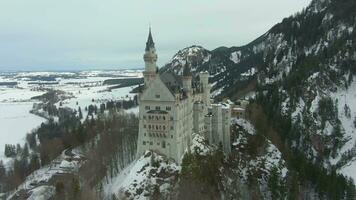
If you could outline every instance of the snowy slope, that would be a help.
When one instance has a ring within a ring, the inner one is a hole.
[[[168,196],[174,185],[177,180],[177,176],[181,168],[173,162],[168,160],[162,156],[152,152],[147,151],[144,155],[133,162],[127,167],[116,177],[108,184],[104,186],[105,197],[110,197],[114,194],[117,198],[122,199],[126,198],[129,199],[142,200],[147,199],[154,194],[155,190],[159,190],[160,195]]]
[[[340,150],[340,155],[334,160],[340,160],[342,155],[347,153],[349,151],[353,152],[353,158],[347,162],[345,166],[344,166],[338,171],[345,175],[351,177],[356,181],[356,123],[355,125],[356,117],[356,81],[354,81],[349,87],[348,89],[341,89],[337,92],[329,95],[339,102],[338,105],[338,116],[344,130],[344,137],[347,141]],[[345,112],[345,104],[351,110],[349,117]]]

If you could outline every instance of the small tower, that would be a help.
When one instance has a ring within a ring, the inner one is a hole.
[[[192,92],[191,91],[192,81],[192,76],[190,68],[188,65],[188,63],[186,63],[183,69],[183,90],[188,93]]]
[[[157,66],[156,64],[157,60],[157,56],[156,51],[151,32],[151,26],[149,29],[149,33],[148,38],[146,43],[145,52],[144,56],[143,56],[145,64],[145,70],[143,73],[144,77],[145,87],[147,87],[150,82],[151,81],[155,78],[157,71]]]
[[[210,104],[210,94],[211,86],[209,84],[209,73],[207,72],[202,72],[199,74],[200,78],[200,82],[202,86],[203,90],[203,102],[207,105],[205,106],[210,106],[211,102]]]

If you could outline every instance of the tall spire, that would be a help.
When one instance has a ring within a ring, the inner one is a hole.
[[[183,68],[183,76],[186,77],[191,77],[192,75],[191,70],[190,63],[188,63],[188,59],[186,59],[186,62]]]
[[[151,32],[151,26],[149,26],[149,33],[148,38],[146,43],[146,47],[145,49],[147,52],[150,48],[154,48],[154,44]]]

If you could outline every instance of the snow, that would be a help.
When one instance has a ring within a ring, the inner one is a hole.
[[[206,144],[206,141],[203,136],[202,136],[198,134],[193,134],[192,137],[192,145],[190,146],[190,150],[191,152],[195,152],[199,154],[200,155],[207,155],[211,152],[211,148]]]
[[[252,67],[253,68],[251,68],[246,72],[242,73],[241,76],[246,76],[247,77],[255,75],[257,73],[257,69]]]
[[[137,115],[139,114],[139,106],[138,106],[125,110],[126,113],[131,113]]]
[[[233,143],[234,148],[236,148],[236,152],[241,155],[239,155],[239,165],[236,171],[238,176],[240,176],[243,180],[247,181],[248,177],[248,174],[258,171],[262,173],[257,177],[260,183],[266,182],[267,179],[270,174],[271,170],[275,167],[277,168],[278,172],[281,176],[281,178],[285,178],[288,172],[285,161],[283,160],[282,154],[276,146],[272,144],[272,142],[266,138],[265,139],[266,147],[264,153],[252,158],[250,156],[240,152],[238,148],[244,148],[248,143],[248,139],[250,136],[255,134],[255,128],[251,123],[244,119],[233,119],[233,124],[240,126],[244,131],[240,131],[236,139]]]
[[[113,178],[108,184],[104,185],[104,192],[107,197],[111,197],[114,193],[119,199],[123,199],[128,193],[129,197],[128,199],[143,200],[150,198],[144,195],[149,192],[149,188],[153,185],[158,185],[161,193],[165,193],[168,194],[172,185],[171,182],[172,177],[167,178],[165,174],[163,178],[158,176],[162,173],[167,173],[173,176],[180,171],[180,167],[173,162],[166,160],[164,157],[152,152],[147,151],[144,155],[139,158],[131,163],[131,164],[121,171],[119,175]],[[151,159],[158,163],[158,167],[151,165]],[[144,190],[140,193],[136,192],[141,189]]]
[[[211,93],[211,97],[213,98],[219,95],[223,92],[224,88],[225,87],[220,87],[222,88],[219,88],[215,90]]]
[[[235,124],[239,125],[240,126],[245,130],[246,130],[248,134],[253,135],[257,132],[256,131],[254,127],[250,122],[245,119],[241,118],[234,118],[233,120],[232,118],[232,123]]]
[[[289,96],[283,103],[282,101],[281,108],[282,106],[281,111],[283,115],[287,115],[288,114],[289,106],[289,100],[290,102]]]
[[[30,200],[47,200],[51,199],[51,198],[55,193],[55,188],[52,186],[40,186],[30,191],[32,192],[31,196],[27,199]]]
[[[348,163],[339,170],[341,173],[345,175],[353,178],[353,180],[356,180],[356,159],[352,160],[352,161]]]
[[[18,143],[22,145],[25,143],[25,135],[38,126],[43,122],[45,122],[45,119],[29,113],[32,108],[32,102],[16,102],[12,103],[0,103],[0,125],[1,129],[0,136],[0,160],[2,160],[6,163],[11,160],[4,157],[4,148],[5,144],[16,144]]]
[[[71,156],[67,156],[64,150],[60,156],[59,156],[49,164],[35,171],[28,176],[27,176],[25,180],[22,184],[18,186],[16,190],[12,192],[8,199],[11,199],[16,193],[22,189],[29,190],[33,199],[48,199],[54,194],[50,192],[51,190],[51,186],[46,185],[52,177],[66,173],[77,173],[83,161],[82,156],[75,151],[70,151],[75,155]]]
[[[300,116],[301,118],[303,110],[305,106],[305,104],[302,98],[300,98],[298,103],[296,107],[296,109],[292,114],[291,116],[294,123],[296,121],[298,116]]]
[[[356,81],[353,81],[351,85],[349,86],[348,90],[345,90],[339,89],[337,93],[331,94],[331,96],[338,100],[338,107],[339,113],[338,111],[338,116],[345,131],[344,139],[345,138],[349,139],[348,140],[345,145],[341,148],[340,153],[341,154],[353,148],[355,149],[356,141],[356,128],[354,124],[354,120],[356,119]],[[340,169],[340,172],[345,175],[351,177],[355,180],[356,180],[356,159],[354,159],[348,163],[344,168]],[[349,119],[346,115],[345,117],[344,106],[346,103],[349,107],[351,111],[351,116]]]
[[[241,56],[241,51],[234,51],[236,52],[232,52],[230,56],[230,60],[236,64],[238,64],[240,62]]]
[[[32,97],[42,95],[49,89],[54,89],[63,91],[67,94],[72,94],[75,98],[68,99],[63,102],[63,106],[78,110],[79,105],[85,118],[87,114],[84,108],[92,104],[100,105],[98,104],[111,100],[127,100],[135,96],[129,93],[134,87],[127,87],[109,90],[107,85],[103,85],[103,82],[108,79],[132,77],[142,77],[142,70],[120,70],[116,71],[94,71],[72,72],[26,72],[0,73],[0,81],[5,82],[18,82],[17,86],[12,87],[6,86],[0,86],[0,160],[3,160],[7,166],[10,166],[12,159],[4,158],[4,148],[5,144],[24,144],[26,134],[47,120],[29,113],[34,103],[39,102],[31,100]],[[34,84],[29,84],[32,78],[37,78],[40,77],[56,77],[57,85],[47,85],[41,86]],[[126,112],[138,114],[138,107],[127,110]],[[57,102],[57,107],[60,105]]]

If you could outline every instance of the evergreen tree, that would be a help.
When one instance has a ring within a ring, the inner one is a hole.
[[[82,110],[81,112],[81,107],[79,107],[78,110],[79,119],[83,119]]]
[[[27,158],[29,155],[29,150],[28,145],[26,142],[22,151],[22,156],[23,158]]]
[[[0,160],[0,180],[4,177],[5,177],[6,174],[6,170],[2,160]]]
[[[280,197],[280,184],[279,180],[280,174],[278,172],[278,168],[275,166],[273,166],[270,172],[270,176],[268,180],[268,186],[271,192],[271,198],[274,199],[279,199]]]
[[[80,184],[78,179],[72,179],[72,183],[71,186],[74,199],[75,198],[77,198],[80,192]]]
[[[7,157],[12,157],[16,156],[16,149],[15,145],[7,144],[5,144],[5,148],[4,155]]]
[[[40,162],[39,158],[37,154],[32,154],[30,160],[29,168],[31,172],[32,171],[36,170],[40,168]]]

